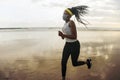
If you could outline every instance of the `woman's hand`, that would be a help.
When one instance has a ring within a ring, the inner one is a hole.
[[[58,35],[61,36],[62,39],[64,39],[64,34],[60,31],[58,31]]]

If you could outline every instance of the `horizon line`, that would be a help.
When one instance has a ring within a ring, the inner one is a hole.
[[[8,27],[6,28],[0,28],[0,30],[59,30],[63,27]],[[77,27],[78,30],[87,31],[120,31],[120,28],[115,28],[101,27]]]

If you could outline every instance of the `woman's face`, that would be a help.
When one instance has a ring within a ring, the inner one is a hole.
[[[70,15],[67,11],[64,11],[63,18],[63,20],[67,21],[70,20],[71,16]]]

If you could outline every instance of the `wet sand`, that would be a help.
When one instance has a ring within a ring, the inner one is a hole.
[[[61,59],[62,51],[64,44],[64,43],[61,39],[57,38],[53,38],[49,40],[48,36],[53,36],[58,33],[56,33],[50,32],[49,34],[45,34],[40,32],[14,32],[6,33],[1,33],[1,39],[4,39],[0,41],[0,80],[61,80]],[[78,35],[80,42],[81,40],[81,49],[80,53],[79,60],[85,60],[89,57],[92,58],[92,63],[93,65],[91,69],[89,70],[86,65],[77,67],[73,67],[71,63],[71,62],[70,58],[68,62],[67,76],[67,80],[120,80],[120,75],[119,77],[120,69],[120,62],[119,64],[120,58],[120,49],[119,44],[120,44],[119,40],[120,40],[119,36],[120,32],[104,32],[105,36],[102,34],[103,32],[82,32]],[[112,35],[109,34],[112,33]]]
[[[8,46],[1,47],[1,52],[5,52],[4,48],[6,47],[6,49],[11,50],[13,49],[13,46],[16,47],[16,51],[14,52],[18,52],[20,48],[21,49],[21,53],[22,54],[18,53],[19,55],[12,57],[10,57],[14,55],[8,55],[8,57],[6,58],[1,57],[0,64],[0,80],[61,80],[61,51],[63,50],[58,50],[50,52],[51,54],[52,55],[48,55],[49,52],[44,52],[41,56],[40,51],[42,50],[39,50],[40,45],[37,44],[34,48],[31,46],[33,46],[34,40],[33,42],[27,41],[23,40],[18,43],[22,43],[22,45],[14,42],[14,46],[12,42],[12,46],[11,48],[10,49],[11,44],[7,45]],[[120,49],[117,44],[112,45],[112,43],[106,43],[108,44],[102,43],[97,43],[89,42],[89,44],[87,43],[81,43],[81,45],[83,45],[81,49],[81,53],[79,57],[79,60],[85,60],[89,57],[93,59],[92,60],[93,65],[91,69],[89,70],[88,70],[86,65],[78,67],[73,67],[71,63],[71,60],[68,61],[67,78],[67,80],[119,80],[120,78],[119,74],[120,72],[120,62],[119,64],[120,58],[119,59],[120,53]],[[31,55],[22,57],[24,56],[22,55],[26,53],[33,52],[36,54],[29,53]],[[31,51],[31,48],[30,48],[31,47],[35,50]],[[86,52],[89,50],[91,52]],[[38,52],[39,54],[39,55],[37,54]],[[27,52],[26,50],[27,48]],[[7,51],[9,52],[11,51]],[[44,57],[43,55],[44,53]],[[21,54],[22,56],[20,56]],[[24,44],[24,47],[23,45]],[[23,53],[22,52],[23,50]],[[45,56],[46,55],[48,56]]]
[[[51,60],[41,59],[40,57],[38,58],[34,58],[30,60],[20,59],[14,61],[10,63],[11,62],[1,62],[0,67],[0,80],[61,80],[60,61],[60,60]],[[74,67],[72,66],[70,60],[68,64],[67,75],[67,79],[70,80],[119,80],[120,78],[119,74],[120,70],[119,58],[120,54],[112,54],[108,60],[106,60],[102,57],[92,57],[93,61],[93,65],[91,69],[89,70],[88,70],[86,65],[79,67]]]

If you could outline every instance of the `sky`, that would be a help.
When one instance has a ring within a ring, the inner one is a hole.
[[[62,16],[65,9],[68,8],[75,7],[73,6],[85,5],[89,6],[89,9],[88,14],[84,17],[90,24],[89,23],[88,27],[106,27],[119,28],[120,26],[120,5],[119,7],[120,0],[0,0],[0,28],[15,27],[59,27],[63,26],[64,22],[62,19]],[[79,24],[80,25],[76,25],[79,27],[83,26]],[[73,20],[75,19],[73,15]],[[77,22],[76,22],[75,20],[76,24],[78,24]]]

